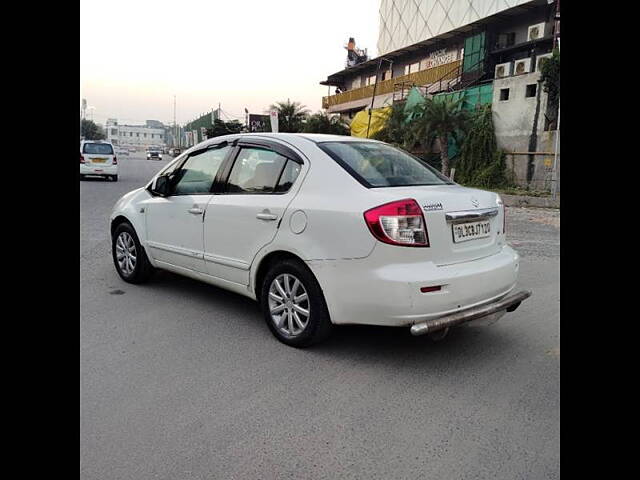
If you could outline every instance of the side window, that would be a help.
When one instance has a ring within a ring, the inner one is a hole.
[[[263,148],[251,147],[243,147],[239,153],[232,168],[227,185],[227,192],[232,193],[270,193],[274,192],[278,179],[287,160],[287,158],[275,152]]]
[[[278,193],[283,193],[288,191],[291,187],[295,181],[301,169],[301,165],[291,160],[288,160],[276,187],[275,192]]]
[[[181,195],[204,194],[210,193],[211,188],[216,175],[225,157],[231,147],[227,146],[221,148],[212,148],[195,154],[189,157],[177,173],[174,185],[173,195]]]

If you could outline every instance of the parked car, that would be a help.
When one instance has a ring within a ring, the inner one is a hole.
[[[459,186],[414,156],[382,142],[341,135],[283,134],[240,134],[213,138],[194,146],[159,172],[145,186],[124,195],[115,205],[110,218],[114,267],[125,282],[140,283],[148,280],[155,269],[164,269],[228,289],[259,301],[269,330],[284,343],[301,348],[323,340],[335,324],[367,324],[408,327],[413,335],[429,334],[441,338],[452,326],[481,319],[486,324],[517,308],[532,292],[515,290],[519,264],[518,254],[506,243],[504,206],[498,194]]]
[[[161,160],[163,156],[161,149],[158,147],[148,147],[146,151],[146,156],[147,160]]]
[[[101,176],[116,181],[118,180],[118,164],[113,145],[109,142],[100,140],[84,140],[80,142],[80,178],[84,179],[86,175]]]
[[[115,150],[117,155],[125,156],[129,156],[129,150],[126,148],[120,147],[116,147]]]
[[[169,149],[169,155],[175,157],[176,157],[181,154],[181,149],[177,147],[173,147]]]

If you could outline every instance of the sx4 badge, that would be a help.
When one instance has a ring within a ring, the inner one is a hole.
[[[438,202],[439,203],[431,203],[425,204],[423,205],[423,209],[426,211],[432,211],[443,210],[443,208],[442,203]]]

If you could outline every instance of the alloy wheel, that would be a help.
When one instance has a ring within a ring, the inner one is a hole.
[[[136,267],[137,255],[135,243],[131,235],[128,232],[124,231],[119,234],[116,243],[116,257],[120,270],[127,276],[132,275]]]
[[[268,301],[271,319],[277,329],[288,336],[293,337],[300,335],[305,329],[309,323],[310,305],[307,292],[302,282],[292,274],[285,273],[277,276],[272,282],[269,289],[269,297]]]

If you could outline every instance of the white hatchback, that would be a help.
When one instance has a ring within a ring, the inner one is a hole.
[[[113,146],[110,142],[98,140],[84,140],[80,142],[80,178],[82,179],[87,175],[92,175],[105,177],[114,181],[118,181],[118,169],[117,158]]]
[[[116,270],[127,283],[143,283],[158,268],[185,275],[253,298],[260,303],[268,326],[279,341],[301,348],[324,339],[335,324],[368,324],[409,327],[413,335],[429,334],[440,338],[452,327],[471,321],[488,323],[517,308],[532,292],[515,290],[519,263],[518,254],[506,244],[504,206],[498,194],[458,186],[422,161],[383,142],[342,136],[262,133],[232,135],[210,139],[184,152],[154,177],[147,185],[126,194],[117,202],[111,216],[112,255]]]

